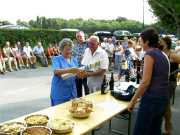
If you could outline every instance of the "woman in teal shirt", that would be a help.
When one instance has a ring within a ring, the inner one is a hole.
[[[73,43],[70,39],[66,38],[64,38],[60,43],[60,49],[62,53],[62,55],[53,57],[52,60],[52,66],[54,74],[52,79],[51,90],[50,99],[51,97],[51,105],[54,106],[58,104],[63,103],[77,97],[77,93],[75,81],[75,75],[72,75],[66,78],[66,79],[61,76],[68,73],[77,74],[77,76],[82,77],[83,73],[83,71],[78,69],[78,63],[76,58],[72,57],[72,49]]]

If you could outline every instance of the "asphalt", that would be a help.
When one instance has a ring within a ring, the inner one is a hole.
[[[50,106],[50,102],[49,98],[51,79],[52,74],[51,69],[50,67],[46,68],[42,68],[40,67],[37,69],[25,70],[13,72],[10,72],[5,75],[0,75],[0,122],[4,122],[21,116],[30,113],[35,112],[48,107]],[[178,86],[176,90],[175,104],[171,106],[172,110],[172,116],[173,130],[172,135],[180,135],[180,127],[179,129],[180,121],[180,86]],[[115,117],[112,121],[112,129],[120,130],[125,132],[127,133],[128,124],[127,120],[120,119]],[[109,122],[107,122],[96,130],[95,131],[95,135],[116,135],[116,133],[109,132]],[[133,130],[136,117],[138,107],[137,105],[132,113],[131,132],[131,134]],[[91,134],[90,132],[89,135]]]

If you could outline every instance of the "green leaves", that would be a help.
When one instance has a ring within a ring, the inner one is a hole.
[[[0,47],[2,47],[4,46],[6,41],[10,41],[12,45],[13,44],[17,42],[18,41],[19,41],[23,44],[28,41],[32,47],[33,46],[36,45],[38,41],[40,41],[42,42],[44,47],[46,48],[47,47],[49,43],[53,43],[54,42],[58,43],[62,38],[67,37],[73,39],[75,38],[75,32],[63,32],[56,30],[47,30],[41,29],[43,30],[38,29],[26,30],[16,30],[0,29]]]
[[[168,32],[174,32],[176,31],[180,39],[180,24],[177,23],[180,22],[180,0],[148,0],[148,2],[150,5],[152,9],[154,14],[159,18],[159,20],[164,28],[168,30],[170,31]]]

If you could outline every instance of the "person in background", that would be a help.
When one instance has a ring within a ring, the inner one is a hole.
[[[122,43],[122,45],[125,52],[128,47],[128,37],[124,37],[124,39]]]
[[[7,41],[3,49],[3,53],[5,57],[4,56],[5,61],[9,62],[8,63],[9,69],[11,73],[13,71],[11,63],[13,62],[17,71],[18,69],[19,71],[16,59],[14,56],[14,55],[10,46],[10,42],[8,41]]]
[[[112,36],[112,43],[115,45],[117,41],[115,36]]]
[[[170,98],[172,98],[175,94],[175,92],[177,84],[177,73],[171,74],[174,72],[179,68],[178,66],[180,63],[180,56],[173,51],[171,50],[172,42],[170,37],[166,36],[161,39],[160,43],[162,47],[163,52],[165,52],[168,57],[170,61],[170,71],[169,84]],[[172,129],[171,115],[171,111],[170,100],[169,103],[166,109],[166,112],[164,116],[165,120],[165,131],[164,135],[171,135]]]
[[[176,42],[176,46],[174,52],[179,55],[180,55],[180,40],[177,40]]]
[[[54,106],[61,103],[68,101],[77,97],[77,93],[75,79],[76,79],[75,75],[73,75],[64,80],[62,77],[62,75],[69,73],[73,74],[77,74],[78,77],[82,77],[81,76],[83,72],[82,70],[78,69],[78,63],[76,58],[72,56],[72,49],[73,43],[70,38],[66,38],[62,39],[59,45],[62,55],[52,57],[52,66],[54,75],[53,76],[51,86],[51,91],[50,95],[51,101],[51,105]]]
[[[107,46],[106,51],[108,55],[109,61],[109,67],[112,67],[113,60],[114,48],[115,47],[112,41],[112,38],[108,38],[108,42]]]
[[[30,47],[29,42],[26,42],[24,47],[23,48],[23,58],[25,59],[26,67],[27,68],[29,68],[29,64],[31,68],[36,68],[36,57],[33,52],[31,46]]]
[[[106,72],[108,69],[109,62],[107,53],[106,52],[106,51],[99,46],[99,38],[96,36],[90,36],[90,38],[88,40],[88,44],[89,48],[86,49],[84,55],[84,56],[81,63],[82,65],[87,66],[91,64],[99,63],[97,67],[94,68],[96,69],[91,69],[94,71],[92,72],[88,72],[86,73],[88,86],[91,93],[93,92],[101,89],[101,85],[103,80],[103,77]]]
[[[55,56],[56,52],[55,52],[52,44],[50,43],[46,51],[46,55],[48,60],[49,60],[50,63],[52,63],[52,57]],[[57,56],[57,55],[56,54],[56,56]]]
[[[19,40],[17,43],[17,46],[20,53],[24,63],[25,59],[24,61],[24,55],[25,53],[23,51],[23,46]]]
[[[41,42],[38,42],[36,46],[33,48],[33,52],[37,59],[40,63],[42,66],[47,67],[48,67],[48,63],[46,55],[45,57],[44,49]]]
[[[0,48],[0,72],[1,74],[5,74],[7,71],[6,70],[6,66],[5,61],[3,57],[3,53],[1,47]]]
[[[18,47],[17,44],[13,44],[15,45],[12,47],[13,56],[14,55],[18,63],[19,67],[19,69],[23,69],[25,67],[24,64],[21,53],[21,51]]]
[[[57,43],[54,43],[53,46],[54,56],[57,56],[61,54],[61,51],[60,51]]]
[[[47,58],[51,59],[55,54],[54,49],[51,43],[50,43],[47,49],[47,54],[46,52]]]
[[[102,44],[101,42],[101,47],[105,50],[106,50],[108,43],[108,39],[105,37],[103,40]]]
[[[120,70],[120,64],[122,56],[124,51],[120,41],[117,41],[117,42],[114,49],[115,55],[115,66],[114,66],[116,70],[117,68],[119,72]]]
[[[137,40],[133,43],[136,43],[134,45],[134,49],[138,57],[140,58],[140,54],[142,50],[142,47],[140,45],[140,38],[136,39]]]
[[[159,43],[159,39],[158,32],[153,28],[146,28],[140,35],[140,43],[146,52],[144,59],[144,67],[142,80],[135,94],[131,100],[128,106],[128,111],[132,111],[132,110],[140,97],[141,99],[140,104],[138,110],[137,117],[134,130],[132,135],[161,135],[161,127],[163,118],[169,99],[168,79],[169,73],[169,64],[167,56],[160,50],[157,48]]]
[[[135,69],[134,62],[134,61],[139,59],[136,53],[134,47],[133,49],[134,45],[134,42],[131,40],[129,40],[128,43],[128,49],[126,49],[130,52],[129,53],[126,58],[127,58],[128,64],[128,68],[130,72],[130,75],[135,76],[135,71],[134,67]]]
[[[76,33],[76,35],[77,43],[74,45],[72,55],[77,58],[79,66],[83,66],[81,64],[81,62],[83,58],[84,53],[86,48],[88,48],[88,45],[86,41],[85,40],[85,35],[83,31],[80,31]],[[77,94],[78,97],[81,97],[82,95],[82,88],[84,85],[84,89],[85,95],[89,94],[89,89],[87,83],[87,78],[82,78],[84,79],[78,78],[76,78]]]

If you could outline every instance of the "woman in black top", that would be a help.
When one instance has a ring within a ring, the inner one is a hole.
[[[173,98],[173,102],[174,100],[175,91],[177,84],[177,73],[172,73],[175,72],[177,70],[180,62],[180,56],[175,53],[175,52],[171,50],[171,45],[172,43],[170,37],[166,36],[167,37],[162,38],[160,43],[161,47],[161,49],[165,52],[168,57],[170,61],[170,73],[169,82],[170,98]],[[171,117],[171,112],[170,101],[167,107],[166,112],[164,116],[165,120],[165,133],[163,134],[167,135],[170,135],[171,133],[172,128]]]

